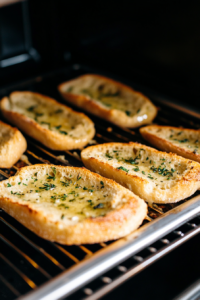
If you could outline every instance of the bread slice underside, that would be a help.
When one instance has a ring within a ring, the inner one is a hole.
[[[89,169],[114,180],[132,191],[143,199],[149,202],[162,203],[171,203],[179,201],[188,197],[198,190],[200,186],[200,164],[196,162],[183,158],[175,154],[162,152],[146,146],[136,143],[122,144],[124,143],[109,143],[96,146],[92,146],[87,148],[82,151],[81,155],[84,165]]]
[[[0,183],[0,207],[32,231],[42,237],[48,240],[70,245],[74,244],[91,243],[101,242],[119,238],[128,234],[139,226],[145,217],[147,212],[147,207],[144,201],[123,187],[111,180],[102,177],[83,168],[67,167],[48,165],[36,165],[22,168],[16,175]]]
[[[0,121],[0,168],[10,168],[19,160],[21,156],[25,151],[27,147],[27,144],[25,139],[21,133],[17,128],[14,128],[9,125],[4,123],[5,122]]]
[[[6,118],[11,122],[16,125],[27,134],[39,141],[46,146],[54,150],[60,150],[81,149],[93,138],[95,131],[93,122],[85,115],[74,111],[70,108],[57,102],[53,99],[37,93],[29,92],[12,92],[9,97],[4,97],[1,101],[1,109],[4,116]]]
[[[167,126],[153,125],[140,128],[140,132],[144,139],[148,141],[153,145],[158,148],[167,152],[173,152],[186,158],[194,160],[200,162],[200,130],[188,129],[173,127]]]
[[[93,114],[109,121],[119,126],[132,128],[141,126],[141,125],[150,123],[155,117],[157,113],[157,109],[148,98],[141,93],[137,92],[131,88],[121,83],[99,75],[88,74],[63,83],[58,86],[58,89],[64,99],[81,108]]]

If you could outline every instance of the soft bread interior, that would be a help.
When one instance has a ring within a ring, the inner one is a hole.
[[[1,183],[0,192],[0,196],[5,198],[7,197],[11,198],[13,203],[27,204],[35,210],[42,213],[51,222],[61,222],[65,224],[72,225],[82,221],[84,218],[95,218],[99,216],[104,216],[111,211],[119,208],[128,201],[127,193],[132,197],[132,193],[126,190],[119,190],[105,179],[105,181],[92,177],[90,172],[85,172],[84,169],[70,167],[64,168],[57,168],[54,166],[40,166],[28,168],[24,168],[22,172],[12,178]]]
[[[49,130],[56,134],[66,136],[73,139],[84,138],[86,134],[90,134],[93,129],[93,123],[88,121],[88,119],[83,117],[79,114],[73,112],[71,109],[63,108],[58,104],[49,102],[42,95],[26,92],[24,93],[11,93],[9,100],[6,104],[6,109],[15,112],[25,115],[39,124],[41,127]]]
[[[200,154],[200,131],[196,130],[192,130],[186,129],[165,127],[158,126],[154,125],[156,126],[148,126],[145,130],[145,128],[142,130],[149,132],[149,133],[166,140],[176,146],[192,152],[195,154]]]
[[[87,152],[83,152],[84,158],[94,157],[103,163],[109,164],[115,168],[126,172],[130,175],[134,175],[143,179],[151,185],[155,186],[160,189],[169,189],[176,185],[177,181],[188,173],[189,169],[190,169],[186,162],[181,162],[176,158],[170,157],[164,152],[162,156],[152,152],[149,148],[142,147],[142,145],[127,146],[119,145],[114,145],[111,147],[106,147],[104,143],[104,145],[99,145],[98,148],[94,148]]]
[[[129,88],[126,89],[112,81],[106,80],[104,77],[92,75],[87,75],[78,78],[69,82],[62,86],[62,92],[72,93],[79,95],[84,95],[90,98],[97,103],[107,109],[114,109],[122,111],[129,117],[134,117],[140,122],[144,119],[146,119],[149,113],[155,109],[149,101],[142,94],[135,92]]]

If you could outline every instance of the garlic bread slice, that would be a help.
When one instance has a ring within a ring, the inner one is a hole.
[[[1,110],[5,118],[6,118],[11,122],[16,125],[27,134],[39,141],[46,146],[54,150],[62,150],[81,149],[92,139],[95,133],[94,124],[87,116],[82,113],[76,112],[66,106],[61,104],[49,97],[37,93],[29,92],[12,92],[9,97],[4,97],[1,101]]]
[[[146,201],[158,203],[173,203],[179,201],[188,197],[194,193],[200,188],[200,164],[196,162],[183,158],[175,154],[162,152],[141,144],[131,142],[130,144],[118,143],[110,143],[89,147],[83,150],[81,154],[82,160],[84,164],[87,168],[100,174],[105,177],[113,179],[125,187],[129,189]]]
[[[32,231],[45,239],[69,245],[76,244],[101,242],[119,238],[128,234],[139,226],[145,217],[147,212],[147,206],[144,201],[123,187],[111,180],[102,177],[83,168],[66,167],[51,165],[36,165],[21,168],[16,175],[0,183],[0,207]]]
[[[25,138],[23,136],[20,131],[16,128],[14,128],[7,124],[1,121],[0,122],[0,168],[11,168],[20,158],[22,154],[26,151],[27,145]]]
[[[194,160],[200,162],[200,130],[189,129],[181,128],[166,126],[155,125],[151,125],[141,128],[140,131],[141,135],[154,146],[158,148],[167,152],[173,152],[186,158]]]
[[[88,74],[63,83],[58,86],[58,89],[64,99],[81,108],[93,114],[109,121],[119,126],[132,128],[141,126],[142,125],[150,123],[155,117],[157,113],[157,109],[148,98],[141,93],[137,92],[131,88],[121,83],[99,75]]]

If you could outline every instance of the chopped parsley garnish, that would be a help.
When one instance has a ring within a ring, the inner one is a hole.
[[[61,219],[64,219],[65,215],[63,213],[61,216]]]
[[[150,158],[148,157],[145,159],[148,160]]]
[[[129,111],[125,111],[126,115],[129,116],[131,115],[131,112]]]
[[[77,181],[81,179],[82,177],[81,176],[79,177],[78,175]]]
[[[154,179],[151,174],[148,174],[148,178],[153,179]]]
[[[136,172],[138,172],[140,170],[139,167],[137,167],[132,169]]]
[[[176,139],[173,140],[180,142],[178,143],[185,143],[190,141],[187,139],[180,140]]]
[[[100,180],[101,188],[104,188],[104,183],[105,182],[101,181]]]
[[[136,160],[140,157],[137,156],[135,159],[131,158],[129,159],[125,159],[125,162],[132,164],[137,164]]]
[[[130,171],[122,166],[121,166],[116,169],[121,170],[122,170],[128,173]]]
[[[181,132],[178,132],[177,135],[178,135],[182,134],[182,130]]]
[[[54,127],[57,129],[60,129],[62,126],[63,125],[59,125]]]
[[[43,183],[44,187],[39,187],[39,189],[48,190],[52,190],[57,187],[53,184],[44,183],[44,185]]]
[[[93,209],[97,209],[105,207],[104,206],[104,204],[103,203],[99,203],[99,204],[93,207]]]
[[[7,187],[11,187],[12,185],[9,183],[7,183]]]
[[[20,183],[22,182],[18,182],[18,185],[22,184]]]
[[[111,159],[114,158],[108,153],[106,153],[105,156]]]
[[[54,175],[52,176],[50,175],[46,178],[49,179],[55,180],[56,174],[56,168],[55,167],[51,167],[52,170]]]
[[[142,110],[140,109],[138,109],[137,112],[138,113]]]
[[[36,118],[44,115],[44,113],[35,113],[36,117]]]
[[[83,190],[87,190],[88,188],[84,186],[83,189]]]
[[[143,174],[145,175],[145,172],[143,170],[142,173]]]
[[[94,192],[94,190],[92,189],[87,190],[90,192]]]
[[[62,185],[63,186],[68,187],[70,184],[70,182],[68,182],[60,181]]]
[[[50,128],[50,123],[43,121],[42,120],[41,124],[45,124],[49,126]]]
[[[59,132],[62,134],[66,135],[69,134],[65,131],[60,130]]]
[[[27,184],[23,183],[23,185],[27,186]]]
[[[27,110],[27,111],[31,112],[38,106],[36,105],[32,105],[34,106],[30,106]]]
[[[56,110],[54,113],[57,114],[63,112],[63,110],[61,109]]]

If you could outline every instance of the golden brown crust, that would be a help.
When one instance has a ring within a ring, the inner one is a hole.
[[[83,78],[89,76],[96,78],[102,79],[109,83],[111,83],[118,87],[119,89],[124,90],[131,92],[135,96],[142,97],[150,106],[152,111],[148,114],[147,118],[140,121],[132,117],[127,116],[125,112],[115,109],[109,109],[95,102],[89,97],[85,95],[76,94],[68,93],[70,92],[65,92],[65,88],[76,80],[76,79],[72,80],[62,83],[57,87],[59,91],[65,100],[83,109],[88,112],[122,127],[126,127],[133,128],[138,127],[142,125],[150,123],[157,115],[157,109],[148,98],[141,93],[134,90],[130,87],[106,77],[94,74],[88,74],[76,78],[78,79]]]
[[[148,202],[161,203],[172,203],[177,202],[186,198],[190,196],[196,192],[200,187],[200,167],[199,163],[183,158],[175,154],[162,152],[147,146],[140,144],[131,142],[127,144],[123,143],[109,143],[101,145],[93,146],[88,147],[81,152],[81,157],[84,164],[87,168],[104,176],[110,178],[114,180],[123,186],[129,189],[143,199]],[[141,148],[148,152],[149,160],[156,161],[156,160],[160,161],[160,158],[164,158],[169,160],[173,160],[180,164],[186,164],[188,167],[188,172],[177,180],[176,184],[169,188],[159,188],[149,180],[137,174],[136,175],[130,174],[109,164],[108,161],[103,161],[97,158],[98,152],[102,152],[103,149],[106,150],[116,149],[116,147],[121,148]]]
[[[14,97],[21,94],[26,95],[34,95],[40,97],[52,106],[60,107],[61,109],[77,115],[81,118],[87,121],[91,129],[89,133],[85,133],[85,137],[76,140],[71,138],[68,136],[63,136],[40,126],[37,122],[27,116],[11,110],[7,109],[9,99],[5,96],[1,101],[1,110],[5,118],[9,120],[12,123],[16,125],[23,131],[30,136],[39,141],[46,146],[54,150],[63,150],[82,149],[93,137],[95,133],[94,124],[85,114],[77,112],[66,106],[47,96],[38,93],[26,92],[13,92],[9,97]]]
[[[16,128],[14,128],[7,124],[1,121],[0,122],[0,133],[1,137],[0,146],[0,168],[11,168],[20,158],[22,154],[26,151],[27,145],[25,138],[23,136],[20,131]]]
[[[199,140],[200,138],[200,130],[188,129],[179,128],[170,126],[150,125],[142,128],[140,128],[140,132],[144,139],[151,143],[152,145],[161,150],[168,152],[172,152],[177,154],[183,157],[194,160],[195,161],[200,162],[200,154],[194,152],[174,144],[164,138],[160,137],[155,134],[152,133],[148,130],[155,129],[162,129],[171,130],[169,129],[176,130],[180,130],[186,133],[187,134],[199,134]]]
[[[140,225],[147,213],[147,207],[143,200],[142,200],[113,181],[102,177],[83,168],[66,167],[49,165],[35,165],[20,169],[16,175],[8,180],[0,183],[0,207],[28,228],[43,238],[63,244],[72,245],[72,244],[93,243],[101,242],[119,238],[128,234]],[[5,187],[8,182],[12,184],[16,181],[18,177],[23,178],[23,176],[27,176],[27,172],[32,170],[36,171],[40,168],[50,169],[51,167],[55,167],[63,172],[75,172],[88,180],[104,181],[105,186],[111,187],[115,193],[113,198],[116,193],[120,193],[123,201],[120,206],[107,213],[105,216],[101,216],[94,218],[86,218],[74,224],[66,223],[63,220],[52,218],[45,211],[39,210],[32,203],[28,202],[23,203],[11,197],[5,197]]]

